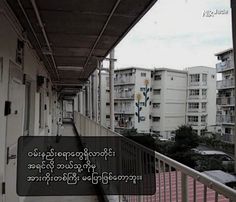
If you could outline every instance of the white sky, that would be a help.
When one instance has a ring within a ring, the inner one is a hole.
[[[232,47],[231,19],[230,0],[159,0],[154,6],[141,20],[120,43],[115,50],[115,56],[117,60],[116,64],[116,68],[134,66],[147,68],[162,67],[181,69],[191,66],[197,66],[201,65],[206,66],[215,67],[217,60],[214,54],[225,49]],[[203,17],[203,11],[208,10],[215,11],[216,9],[220,10],[224,9],[228,11],[228,14],[222,15],[216,15],[213,17]]]

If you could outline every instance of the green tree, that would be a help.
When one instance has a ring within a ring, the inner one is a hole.
[[[175,132],[175,141],[172,147],[169,152],[169,156],[174,159],[182,163],[191,167],[195,167],[196,165],[194,158],[194,152],[191,150],[199,145],[199,140],[198,136],[194,131],[191,126],[183,125],[182,124]]]

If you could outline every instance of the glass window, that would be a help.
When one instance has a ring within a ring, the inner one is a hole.
[[[161,80],[161,75],[155,75],[154,80]]]
[[[190,81],[193,82],[199,82],[200,80],[200,74],[191,74],[190,77]]]
[[[199,103],[189,103],[189,109],[198,109],[199,107]]]
[[[206,109],[206,107],[207,103],[202,103],[202,109]]]
[[[201,116],[201,122],[206,122],[206,116],[204,115],[205,116]]]
[[[160,117],[152,117],[152,121],[155,122],[159,122],[160,121]]]
[[[202,95],[205,96],[207,95],[207,89],[202,89]]]
[[[202,80],[203,82],[207,82],[207,74],[202,74]]]
[[[189,90],[189,95],[192,96],[199,95],[199,89],[193,89]]]
[[[198,122],[198,116],[188,116],[188,121],[191,122]]]
[[[143,92],[147,89],[145,87],[141,87],[140,90],[141,91]]]
[[[161,91],[160,89],[153,89],[153,95],[160,95]]]
[[[153,108],[160,108],[160,103],[153,103]]]
[[[141,77],[146,77],[146,73],[142,72],[141,73]]]

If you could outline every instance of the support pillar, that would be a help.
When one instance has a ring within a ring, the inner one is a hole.
[[[110,97],[110,128],[113,132],[114,130],[114,61],[115,63],[114,58],[114,48],[110,53],[110,66],[109,77],[109,81]]]

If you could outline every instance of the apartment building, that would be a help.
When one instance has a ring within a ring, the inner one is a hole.
[[[215,115],[216,117],[216,106],[215,102],[216,96],[216,72],[215,68],[206,67],[202,66],[193,67],[187,68],[188,75],[187,98],[186,123],[192,126],[198,135],[202,135],[206,132],[208,127],[214,126],[216,122]]]
[[[216,74],[214,68],[199,66],[179,70],[164,68],[156,68],[152,70],[148,69],[133,67],[115,70],[114,83],[114,103],[115,125],[116,131],[120,132],[127,129],[136,128],[138,133],[149,133],[155,136],[159,136],[165,139],[169,139],[174,136],[173,131],[177,129],[180,125],[186,124],[191,125],[198,135],[202,135],[206,131],[212,126],[216,125],[216,103],[209,100],[216,100]],[[102,99],[101,103],[102,124],[108,128],[110,124],[109,81],[109,73],[102,73]]]
[[[233,53],[233,49],[228,49],[226,50],[219,53],[215,54],[220,62],[216,64],[216,70],[219,75],[221,79],[217,81],[217,90],[218,90],[216,102],[217,106],[217,111],[216,120],[217,124],[221,129],[220,133],[223,141],[233,142],[234,126],[234,119],[235,121],[234,112],[235,108],[234,107],[235,103],[234,84],[234,68]]]
[[[150,98],[151,92],[151,70],[142,68],[134,67],[130,67],[122,69],[118,70],[115,70],[114,85],[114,105],[115,121],[115,125],[116,131],[121,131],[127,129],[136,128],[138,133],[150,133],[150,116],[149,118],[150,113],[151,97]]]
[[[163,68],[154,69],[152,73],[152,96],[151,115],[150,113],[152,119],[151,124],[151,132],[154,134],[166,139],[173,137],[173,131],[179,126],[185,124],[186,105],[186,101],[187,71],[183,71],[179,70]]]

